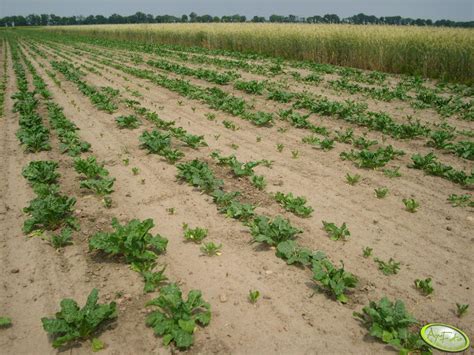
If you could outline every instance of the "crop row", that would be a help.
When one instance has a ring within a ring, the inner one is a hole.
[[[66,79],[74,83],[85,96],[89,97],[91,101],[98,109],[111,113],[115,112],[117,110],[117,106],[113,101],[114,97],[119,93],[113,89],[106,87],[99,89],[87,84],[82,78],[84,74],[71,65],[64,61],[60,62],[54,61],[51,64],[53,68],[63,74]]]
[[[400,150],[396,155],[392,147],[380,148],[372,152],[366,149],[372,144],[365,146],[365,138],[361,137],[357,139],[351,138],[338,132],[336,139],[342,142],[353,144],[362,148],[360,152],[341,153],[341,159],[359,160],[358,167],[382,167],[390,160],[403,153]],[[308,128],[314,132],[325,135],[327,135],[327,130],[321,128],[313,125],[307,121],[307,116],[303,116],[296,112],[285,110],[279,114],[297,128]],[[327,114],[332,113],[336,113],[344,117],[354,118],[358,111],[365,108],[347,101],[345,106],[341,104],[337,105],[323,105],[321,109],[318,108],[317,112]],[[470,180],[466,174],[462,172],[457,172],[451,167],[445,166],[444,173],[431,173],[431,175],[439,176],[463,185],[470,184]],[[376,116],[377,118],[368,119],[371,124],[384,131],[390,131],[394,129],[395,123],[385,116]],[[452,145],[453,149],[458,146],[457,152],[464,155],[465,158],[472,159],[473,148],[471,142],[460,142]],[[333,140],[326,138],[322,141],[315,137],[306,137],[304,142],[312,144],[319,144],[323,150],[332,148]],[[425,128],[418,123],[407,125],[399,125],[399,130],[411,136],[417,133],[411,133],[414,129],[425,133]],[[306,98],[305,105],[315,102],[310,99]],[[430,135],[434,137],[442,131],[435,131]],[[447,169],[452,172],[446,173]],[[366,117],[365,124],[368,124]]]
[[[176,57],[188,62],[194,62],[198,64],[212,64],[229,69],[240,69],[259,74],[265,74],[265,70],[260,70],[266,66],[280,66],[286,64],[291,67],[308,69],[316,73],[329,74],[339,74],[342,78],[369,84],[382,84],[391,76],[385,73],[374,71],[367,72],[359,69],[332,65],[324,63],[316,63],[312,61],[305,61],[285,60],[275,57],[252,53],[247,53],[218,49],[209,49],[201,47],[187,47],[175,45],[169,45],[158,43],[144,43],[140,41],[129,41],[121,39],[92,37],[83,34],[70,36],[65,33],[55,33],[53,38],[51,33],[42,32],[34,35],[53,40],[59,38],[63,41],[74,43],[80,42],[120,49],[133,52],[149,53],[165,57]],[[436,84],[436,91],[445,90],[468,97],[473,95],[472,88],[463,84],[449,83],[441,81]],[[430,88],[421,77],[405,75],[402,79],[409,88]]]
[[[360,161],[356,164],[360,167],[382,167],[389,161],[404,152],[399,151],[395,155],[396,150],[391,147],[381,147],[374,151],[367,150],[373,143],[377,144],[377,141],[367,141],[363,136],[356,139],[353,138],[350,131],[345,132],[336,132],[335,139],[325,138],[322,140],[316,137],[312,136],[304,138],[303,142],[319,146],[324,150],[332,149],[333,145],[334,139],[345,143],[350,143],[363,150],[356,152],[352,151],[348,153],[345,152],[341,154],[341,158],[353,160],[357,158]],[[318,134],[329,135],[327,129],[313,125],[307,121],[307,116],[303,116],[297,112],[293,112],[293,110],[284,110],[280,112],[280,116],[288,121],[297,128],[307,128]],[[432,170],[431,175],[439,176],[463,185],[469,185],[471,180],[468,175],[461,171],[457,171],[448,165],[444,165],[444,173],[436,173]],[[473,146],[471,142],[457,142],[459,143],[446,143],[445,148],[450,144],[452,150],[456,150],[458,154],[468,159],[472,159]],[[431,132],[431,137],[435,137],[445,130],[440,130]],[[264,185],[264,180],[260,181]]]
[[[176,149],[171,149],[171,136],[183,142],[187,145],[195,149],[200,146],[207,145],[203,139],[203,136],[198,136],[190,134],[183,127],[176,127],[174,122],[165,121],[159,118],[158,114],[140,106],[138,101],[127,99],[123,101],[127,107],[132,108],[137,114],[154,123],[158,129],[166,131],[165,133],[160,133],[156,130],[150,133],[145,131],[141,136],[142,143],[142,147],[146,148],[151,152],[163,155],[168,161],[173,162],[185,155],[180,151]],[[77,82],[77,77],[83,75],[79,70],[69,63],[63,61],[61,62],[53,62],[53,67],[63,74],[67,73],[66,77]],[[136,128],[141,124],[133,114],[128,116],[120,116],[116,118],[117,125],[121,128]],[[113,93],[113,97],[118,103],[120,95],[118,90],[107,87],[104,91]],[[91,91],[96,90],[93,86],[89,85],[84,81],[80,82],[81,87],[87,86],[89,90],[84,93],[86,95]]]
[[[7,82],[7,69],[8,51],[8,47],[5,40],[2,37],[1,40],[2,45],[1,47],[3,54],[3,58],[2,75],[0,81],[0,117],[1,119],[4,115],[4,110],[5,94]]]
[[[178,165],[178,177],[187,181],[194,185],[207,190],[219,206],[219,210],[230,217],[246,222],[249,226],[253,241],[275,247],[277,251],[277,256],[291,264],[297,264],[311,267],[313,274],[313,278],[322,289],[326,290],[335,298],[342,302],[347,302],[347,291],[356,286],[358,278],[344,270],[344,266],[338,268],[321,252],[314,252],[297,244],[296,237],[301,231],[291,225],[288,221],[281,217],[271,218],[264,216],[253,216],[253,208],[243,208],[244,203],[236,199],[236,192],[226,192],[222,189],[223,185],[213,175],[211,170],[199,161],[195,161]],[[416,334],[408,330],[408,326],[417,322],[406,312],[401,302],[392,303],[383,298],[379,303],[372,302],[368,307],[364,308],[363,313],[357,315],[371,331],[371,334],[396,347],[406,350],[425,349]],[[245,165],[230,157],[221,157],[234,173],[248,170]],[[325,229],[331,235],[344,235],[344,225],[340,228],[330,223],[325,224]],[[106,240],[112,239],[112,234],[119,234],[119,228],[127,230],[128,234],[133,233],[127,229],[128,225],[114,225],[115,232],[108,234]],[[150,324],[156,325],[157,332],[164,316],[155,314]],[[395,263],[380,261],[380,265],[387,270]],[[289,196],[279,197],[282,203],[291,203]],[[395,314],[399,317],[395,323],[390,323],[389,318]],[[196,323],[192,323],[186,328],[194,331]],[[174,338],[167,335],[163,340],[170,341]],[[380,335],[372,329],[382,329]],[[390,332],[391,337],[381,336]],[[156,301],[156,305],[162,305],[162,302]],[[245,212],[252,209],[252,214]],[[141,224],[143,231],[147,228]],[[125,251],[118,255],[126,255]],[[158,335],[166,335],[162,333]]]
[[[408,89],[402,81],[393,89],[386,87],[379,88],[373,87],[368,87],[352,83],[348,79],[329,80],[329,86],[336,90],[342,90],[353,94],[360,93],[374,99],[384,101],[392,101],[394,98],[402,101],[410,101],[411,106],[417,109],[433,108],[443,117],[449,117],[457,114],[462,120],[470,121],[474,121],[474,110],[473,101],[468,102],[464,101],[462,96],[458,95],[454,95],[447,97],[437,94],[436,90],[424,87],[422,88],[417,88],[415,96],[408,95]]]
[[[420,134],[428,137],[431,139],[440,135],[450,134],[450,140],[443,142],[443,145],[437,144],[431,144],[431,141],[427,143],[436,148],[451,152],[463,158],[469,159],[473,159],[474,155],[474,148],[472,142],[468,141],[453,142],[454,135],[451,127],[444,127],[440,130],[431,131],[430,129],[415,122],[408,125],[397,125],[387,114],[368,111],[367,116],[376,116],[379,120],[375,125],[371,124],[372,118],[367,118],[356,120],[359,125],[367,126],[371,129],[379,130],[390,135],[395,138],[400,138],[402,139],[415,137]],[[312,102],[320,98],[313,99],[308,93],[298,94],[278,89],[266,82],[251,81],[247,82],[243,81],[237,81],[233,87],[251,94],[262,94],[263,90],[267,89],[269,93],[267,98],[281,102],[288,102],[295,98],[303,101],[302,105],[300,101],[299,107],[312,109],[316,114],[321,112],[314,110],[314,105],[308,106]],[[327,102],[327,98],[325,104],[330,105],[330,115],[334,115],[338,113],[339,106],[345,103],[333,102]],[[385,121],[382,127],[377,127],[382,119]],[[178,73],[184,73],[185,69],[179,69]],[[176,67],[170,66],[165,66],[170,70]],[[220,75],[215,71],[213,75]],[[323,112],[322,114],[328,115],[328,113]],[[186,68],[183,65],[179,68]],[[294,105],[298,105],[297,101]],[[323,101],[326,98],[322,97]],[[380,119],[381,115],[384,118]],[[392,130],[395,133],[391,134]]]
[[[17,45],[11,45],[11,53],[13,60],[13,68],[16,75],[16,80],[18,92],[13,95],[14,103],[13,111],[19,113],[20,117],[19,123],[20,127],[16,134],[21,143],[28,152],[36,152],[51,149],[49,137],[49,130],[43,125],[41,116],[37,113],[38,105],[38,99],[35,97],[36,91],[29,91],[29,86],[25,70],[20,61]]]
[[[272,218],[254,213],[255,207],[239,200],[241,193],[237,191],[225,192],[223,180],[217,179],[207,163],[199,160],[195,160],[177,165],[178,172],[177,177],[211,196],[219,211],[229,217],[240,221],[249,228],[253,243],[259,243],[276,249],[276,256],[284,260],[290,265],[297,265],[304,268],[309,267],[312,271],[313,279],[321,290],[327,293],[342,303],[348,302],[348,292],[357,286],[358,278],[345,270],[343,263],[340,268],[333,264],[322,251],[313,251],[299,245],[295,239],[303,231],[291,225],[289,221],[280,216]],[[408,330],[409,326],[418,322],[406,312],[402,301],[391,302],[384,297],[379,303],[372,302],[364,308],[362,314],[355,314],[355,316],[362,320],[368,328],[379,327],[381,334],[370,331],[371,335],[386,343],[406,352],[420,350],[430,352],[429,348],[422,342],[417,333],[412,330]],[[331,237],[348,232],[344,225],[340,228],[331,223],[324,222],[325,229]],[[382,332],[391,332],[392,337],[388,338],[381,336]],[[396,322],[390,322],[390,317],[398,312]],[[393,264],[380,261],[387,269]],[[254,293],[253,297],[254,303],[259,294]],[[283,198],[279,194],[279,199]],[[410,318],[410,322],[405,321]]]
[[[345,68],[337,70],[322,69],[320,65],[319,72],[330,73],[336,72],[342,76],[337,80],[331,80],[328,82],[329,86],[337,91],[343,90],[352,94],[358,93],[362,93],[374,99],[384,101],[390,101],[394,99],[398,99],[404,101],[410,100],[413,107],[418,108],[434,108],[444,117],[449,117],[458,113],[462,119],[469,120],[474,120],[474,115],[473,106],[472,102],[464,102],[461,95],[454,95],[447,97],[438,94],[440,90],[418,85],[410,85],[410,81],[401,81],[394,89],[384,86],[380,88],[363,86],[358,84],[351,83],[350,79],[372,84],[376,81],[379,83],[383,82],[385,77],[383,73],[372,72],[368,75],[363,75],[361,71]],[[195,77],[220,84],[225,84],[229,81],[232,80],[227,73],[221,74],[215,71],[199,69],[190,69],[185,66],[172,63],[160,57],[160,61],[154,61],[150,60],[146,61],[147,64],[164,70]],[[303,77],[297,72],[290,72],[297,81],[314,84],[318,84],[323,80],[318,74],[314,73]],[[208,61],[204,60],[201,56],[197,61],[194,55],[191,61],[200,64],[212,64],[216,61],[223,61],[223,59],[206,57]],[[190,58],[185,55],[179,55],[176,59],[188,62]],[[277,64],[275,64],[270,72],[274,75],[282,72],[282,69],[278,70],[275,69]],[[243,65],[238,63],[232,67],[240,68],[255,67],[252,65]],[[136,64],[144,61],[140,57],[135,56],[131,57]],[[407,94],[410,89],[415,90],[416,94],[414,97]],[[161,57],[169,56],[169,51],[166,51]],[[258,71],[262,75],[262,69]],[[225,80],[219,77],[225,76]],[[234,75],[236,79],[239,75]],[[152,54],[156,55],[157,51]],[[201,74],[202,71],[206,75]]]
[[[58,163],[53,161],[32,161],[23,170],[22,174],[28,181],[37,195],[23,211],[30,217],[25,221],[23,229],[25,233],[42,234],[46,231],[54,232],[49,241],[54,248],[61,248],[72,243],[72,231],[79,228],[78,221],[73,215],[76,199],[61,194],[58,182],[60,175],[57,171]],[[163,268],[159,271],[154,270],[158,254],[166,250],[167,240],[159,235],[153,236],[148,232],[154,225],[151,219],[143,221],[133,220],[123,226],[114,219],[111,224],[115,231],[110,233],[98,232],[89,239],[89,248],[112,256],[121,255],[137,271],[143,276],[145,284],[144,291],[150,293],[167,281]],[[158,307],[146,318],[146,324],[154,329],[155,334],[162,336],[164,345],[174,342],[178,348],[187,348],[192,345],[194,338],[193,334],[197,324],[206,325],[211,321],[210,305],[202,299],[200,291],[192,290],[188,295],[187,300],[182,298],[182,292],[177,284],[172,283],[160,288],[159,296],[146,304]],[[117,310],[114,301],[108,305],[98,305],[98,292],[95,288],[89,296],[85,306],[81,309],[73,299],[65,299],[61,301],[61,311],[53,318],[45,317],[41,319],[44,328],[53,338],[53,347],[59,347],[89,338],[95,334],[100,326],[116,318]],[[90,156],[85,159],[77,158],[73,161],[75,170],[84,176],[81,182],[81,187],[91,189],[100,195],[110,194],[114,179],[108,178],[109,173],[103,166],[97,163],[95,157]],[[89,144],[79,139],[76,133],[77,127],[65,117],[62,108],[53,102],[48,94],[46,103],[51,122],[61,139],[67,134],[73,135],[73,139],[62,144],[68,144],[68,149],[62,149],[64,153],[74,156],[79,155]],[[18,62],[20,57],[15,43],[13,43],[12,56],[20,92],[27,92],[28,83],[24,69]],[[46,85],[30,62],[28,66],[37,90],[47,92]],[[15,103],[15,112],[19,112],[21,121],[25,105],[20,96]],[[93,350],[99,350],[104,347],[100,340],[93,339],[92,344]],[[37,108],[39,101],[35,99],[33,109]],[[102,188],[98,188],[103,182],[107,182]],[[169,301],[172,296],[173,302]]]
[[[329,86],[337,89],[341,89],[351,93],[361,92],[375,99],[380,99],[386,101],[395,98],[402,100],[411,100],[414,107],[419,108],[435,108],[442,116],[448,116],[459,113],[463,119],[472,120],[472,102],[465,102],[460,99],[464,96],[472,96],[472,89],[461,85],[451,87],[455,88],[456,94],[448,97],[438,94],[445,88],[451,86],[442,83],[436,88],[421,85],[423,81],[418,78],[413,78],[408,77],[401,81],[394,89],[384,86],[380,88],[366,87],[350,83],[349,80],[372,84],[376,83],[382,84],[386,78],[386,74],[375,72],[364,73],[363,71],[351,68],[337,67],[324,64],[300,64],[293,65],[311,69],[315,73],[302,80],[306,82],[318,83],[322,80],[319,76],[320,73],[336,73],[340,75],[341,79],[329,81]],[[161,46],[151,49],[149,44],[145,48],[135,49],[141,45],[135,43],[131,45],[124,43],[111,45],[108,41],[98,39],[95,43],[99,42],[110,47],[121,48],[125,47],[129,50],[139,50],[163,57],[159,63],[164,59],[174,55],[173,59],[188,62],[193,62],[199,64],[213,64],[218,66],[224,62],[223,67],[251,71],[255,73],[255,69],[259,64],[249,64],[242,61],[229,60],[201,55],[197,57],[184,54],[182,49],[178,52],[171,51]],[[271,61],[271,70],[260,70],[257,74],[282,73],[281,61]],[[290,72],[300,82],[301,78],[298,72]],[[408,90],[415,90],[416,94],[414,97],[407,95]],[[169,71],[170,64],[160,66]],[[139,57],[135,56],[137,63],[144,60]],[[279,71],[274,68],[279,66]]]
[[[298,94],[274,88],[265,82],[251,81],[247,82],[243,81],[236,81],[234,87],[238,89],[250,94],[261,94],[265,88],[268,90],[268,98],[280,102],[288,102],[297,97],[297,101],[294,105],[295,108],[303,108],[308,109],[312,112],[328,116],[338,115],[341,119],[351,115],[352,121],[361,126],[368,127],[373,130],[377,130],[399,139],[414,138],[419,135],[428,136],[430,140],[427,144],[438,149],[442,149],[453,153],[459,156],[470,160],[474,159],[474,146],[472,142],[468,141],[453,142],[454,134],[449,128],[433,131],[417,122],[410,122],[408,125],[395,123],[387,114],[368,111],[364,117],[353,117],[355,113],[362,115],[366,109],[362,107],[358,110],[352,110],[347,106],[351,104],[351,100],[343,103],[332,101],[328,101],[325,97],[318,98],[314,98],[306,93],[302,93]],[[164,61],[163,68],[169,71],[174,71],[179,74],[183,74],[197,76],[187,71],[196,71],[183,66],[173,66]],[[449,135],[449,141],[446,137],[441,144],[437,143],[431,144],[437,137]],[[221,74],[206,70],[206,74],[212,72],[215,77]]]

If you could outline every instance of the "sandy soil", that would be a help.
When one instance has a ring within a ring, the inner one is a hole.
[[[11,95],[16,91],[14,74],[9,61],[5,119],[1,119],[0,252],[2,267],[0,295],[0,316],[4,313],[13,319],[13,326],[0,332],[0,347],[5,354],[56,354],[41,326],[40,317],[54,315],[62,298],[71,297],[83,303],[93,286],[100,289],[102,301],[117,300],[120,310],[118,320],[99,336],[107,345],[104,354],[170,353],[144,324],[144,303],[156,294],[143,295],[141,278],[125,264],[102,258],[88,251],[87,239],[98,230],[108,230],[113,215],[121,220],[153,218],[156,226],[153,231],[169,238],[168,252],[158,260],[167,266],[167,277],[180,283],[185,291],[199,288],[212,307],[211,325],[197,331],[195,345],[189,353],[282,354],[376,354],[394,351],[366,335],[367,331],[352,317],[352,312],[383,296],[403,299],[411,313],[422,322],[448,322],[473,335],[473,311],[462,318],[455,317],[455,303],[469,303],[473,299],[472,254],[473,209],[451,207],[445,200],[450,193],[466,193],[465,189],[440,178],[424,176],[422,172],[406,168],[411,153],[429,151],[421,141],[387,141],[408,154],[391,165],[401,165],[402,178],[389,179],[380,172],[360,169],[338,158],[341,151],[349,149],[341,143],[328,153],[314,149],[300,142],[307,133],[278,122],[271,128],[257,128],[240,119],[218,112],[216,122],[206,121],[205,114],[212,111],[205,106],[145,81],[111,69],[99,75],[88,73],[86,79],[91,85],[118,87],[124,97],[130,97],[125,88],[136,90],[143,96],[137,99],[145,107],[157,111],[163,119],[174,120],[193,134],[203,135],[210,146],[194,150],[178,145],[186,155],[185,160],[197,158],[209,161],[227,187],[244,191],[245,199],[259,204],[258,212],[273,215],[281,214],[305,232],[298,239],[302,245],[315,250],[324,250],[334,262],[343,260],[347,270],[357,275],[361,281],[347,305],[342,305],[315,290],[310,271],[286,265],[272,250],[253,245],[247,227],[218,213],[209,197],[175,180],[176,168],[159,157],[139,149],[138,135],[153,126],[145,120],[138,130],[119,130],[112,119],[132,112],[123,105],[112,115],[99,111],[70,83],[57,74],[62,83],[59,89],[45,72],[52,68],[47,60],[29,55],[30,59],[65,113],[80,129],[81,138],[91,143],[93,152],[116,179],[112,208],[107,210],[98,198],[80,189],[78,177],[72,167],[72,158],[59,154],[57,138],[52,134],[53,151],[43,154],[25,154],[15,138],[19,117],[13,113]],[[29,161],[46,158],[59,161],[62,191],[77,198],[76,213],[82,228],[74,237],[74,244],[57,252],[40,238],[28,238],[20,231],[25,217],[21,210],[34,195],[20,171]],[[235,153],[240,161],[266,159],[275,161],[273,168],[257,167],[257,173],[265,176],[269,184],[263,192],[255,189],[244,179],[238,180],[211,162],[209,153],[218,148],[224,154]],[[223,244],[222,256],[211,258],[202,256],[198,245],[183,242],[181,223],[209,229],[208,240]],[[315,210],[311,218],[301,219],[283,210],[269,195],[277,190],[304,196]],[[373,260],[362,258],[362,249],[367,246],[373,247],[375,256],[387,261],[391,256],[402,264],[398,275],[384,277]],[[322,229],[322,220],[347,223],[352,237],[346,242],[332,242]],[[433,277],[435,292],[424,298],[413,286],[415,279]],[[422,205],[414,215],[405,211],[401,198],[414,196]],[[362,174],[363,181],[354,187],[344,183],[347,172]],[[447,154],[442,161],[465,168],[472,168],[472,164]],[[90,345],[86,342],[62,351],[74,354],[90,353]],[[372,189],[386,185],[391,193],[384,199],[376,199]],[[260,291],[262,298],[254,306],[246,300],[250,289]],[[332,129],[350,125],[315,116],[317,120]],[[227,129],[221,123],[224,118],[234,122],[241,128],[235,132]],[[256,105],[276,110],[274,103],[256,98]],[[274,146],[281,141],[286,147],[278,153]],[[292,149],[301,152],[298,159],[291,159]],[[131,167],[139,168],[139,176],[132,175]],[[130,166],[123,166],[123,158],[130,158]],[[77,64],[85,58],[71,55]],[[177,209],[172,216],[167,211],[168,207]],[[277,132],[278,127],[289,128],[284,132]],[[382,137],[371,131],[368,137]],[[387,111],[394,108],[386,103]]]

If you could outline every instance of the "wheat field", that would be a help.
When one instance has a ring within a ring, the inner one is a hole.
[[[138,25],[106,25],[51,27],[46,30],[91,35],[102,38],[204,47],[210,49],[227,50],[281,57],[287,59],[304,60],[385,72],[415,75],[457,82],[472,83],[474,76],[474,29],[464,29],[400,26],[369,26],[318,24],[218,24],[140,24]]]

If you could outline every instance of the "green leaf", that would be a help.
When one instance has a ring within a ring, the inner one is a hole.
[[[60,347],[70,342],[82,339],[87,339],[105,322],[117,318],[116,305],[113,301],[109,304],[97,304],[98,296],[98,291],[93,289],[87,300],[86,304],[81,310],[74,300],[68,299],[61,300],[61,310],[57,312],[55,318],[41,318],[44,330],[54,338],[53,347]]]
[[[190,334],[187,332],[178,328],[179,329],[173,329],[173,339],[175,342],[177,347],[180,348],[186,349],[190,347],[193,343],[194,342],[194,338],[192,334]]]
[[[182,319],[178,320],[178,323],[181,329],[191,334],[194,332],[196,325],[194,320],[180,320]]]
[[[125,257],[128,263],[139,264],[151,262],[155,261],[159,253],[164,252],[167,245],[167,240],[159,235],[153,236],[149,231],[154,225],[153,220],[149,219],[142,221],[135,219],[126,224],[122,225],[114,218],[112,221],[112,226],[116,231],[109,233],[100,232],[92,236],[88,243],[91,250],[100,250],[111,255],[121,255]]]
[[[168,346],[173,339],[173,335],[169,334],[167,334],[163,336],[163,344],[166,346]]]
[[[277,245],[277,251],[276,255],[281,258],[287,261],[287,264],[291,265],[292,264],[300,264],[304,266],[309,265],[311,261],[311,257],[312,253],[309,249],[301,247],[293,240],[288,240],[283,242],[282,242]]]
[[[196,323],[203,325],[208,325],[211,316],[209,303],[203,302],[201,292],[197,290],[190,291],[186,302],[182,298],[182,292],[176,284],[170,284],[161,288],[159,296],[151,301],[147,302],[147,306],[154,306],[158,309],[149,314],[146,319],[146,325],[153,328],[155,334],[163,337],[163,344],[169,345],[173,340],[178,348],[186,349],[193,344],[193,334],[196,328]]]
[[[12,321],[11,318],[2,316],[1,318],[0,316],[0,328],[7,328],[11,326],[12,325]]]
[[[97,352],[104,349],[105,345],[104,344],[101,340],[97,338],[93,338],[91,344],[91,348],[93,352]]]

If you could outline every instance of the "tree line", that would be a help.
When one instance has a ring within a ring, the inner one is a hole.
[[[199,15],[193,12],[188,15],[185,14],[179,17],[170,15],[158,15],[146,14],[141,11],[129,16],[124,16],[117,14],[113,14],[108,17],[101,15],[77,16],[59,16],[52,14],[33,14],[26,16],[8,16],[0,19],[0,26],[45,26],[68,25],[115,24],[161,23],[209,23],[213,22],[236,23],[248,22],[261,23],[267,22],[276,23],[314,23],[347,24],[402,25],[425,26],[462,27],[474,28],[474,21],[463,22],[448,20],[441,20],[433,21],[429,19],[415,19],[398,16],[378,17],[361,13],[347,18],[341,18],[335,14],[327,14],[323,16],[318,15],[306,17],[302,17],[294,15],[285,16],[273,14],[267,18],[262,16],[255,16],[251,19],[238,14],[227,16],[223,16]]]

